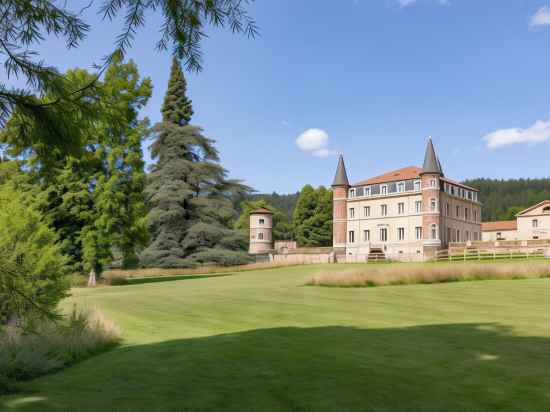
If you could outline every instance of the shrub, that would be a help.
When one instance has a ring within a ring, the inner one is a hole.
[[[25,205],[25,200],[22,194],[7,187],[1,187],[0,192],[0,324],[5,323],[10,318],[23,319],[53,311],[60,299],[66,296],[69,285],[67,277],[67,261],[62,255],[56,241],[56,237],[54,233],[44,222],[41,215],[34,209]]]
[[[0,336],[0,375],[6,380],[27,380],[61,368],[110,348],[117,344],[120,340],[120,332],[117,326],[96,310],[79,311],[75,309],[65,321],[60,323],[44,320],[39,323],[32,332],[25,331],[18,328],[10,327],[5,328]]]
[[[446,282],[476,280],[536,278],[550,277],[550,264],[542,262],[526,262],[524,263],[465,263],[443,264],[397,264],[380,267],[371,267],[339,273],[320,273],[313,276],[307,281],[307,285],[330,286],[383,286],[388,285],[441,283]]]

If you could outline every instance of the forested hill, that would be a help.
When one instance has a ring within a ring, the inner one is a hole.
[[[463,183],[481,190],[481,200],[483,204],[482,216],[484,221],[507,220],[513,219],[516,213],[532,205],[544,200],[550,199],[550,178],[540,179],[516,179],[504,180],[480,178],[464,181]],[[275,193],[269,194],[255,194],[250,196],[252,200],[264,199],[270,204],[285,213],[291,218],[299,193],[289,194],[279,194]]]
[[[516,179],[504,180],[480,178],[471,180],[463,181],[464,184],[480,189],[481,200],[483,203],[482,213],[483,221],[508,220],[514,219],[516,213],[528,207],[544,200],[550,199],[550,178],[540,179]]]
[[[250,195],[250,199],[253,200],[264,199],[271,205],[277,209],[284,213],[291,219],[299,194],[299,192],[292,194],[278,194],[274,192],[271,194],[256,194]]]

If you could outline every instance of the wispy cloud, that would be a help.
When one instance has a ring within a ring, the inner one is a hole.
[[[531,126],[524,129],[518,128],[499,129],[482,137],[490,149],[496,149],[505,146],[517,144],[535,144],[550,141],[550,120],[538,120]]]
[[[530,27],[543,26],[550,25],[550,7],[544,6],[540,8],[539,8],[531,18],[530,23]]]
[[[397,0],[397,2],[400,8],[404,8],[412,6],[418,3],[418,0]],[[450,5],[450,1],[448,0],[429,0],[432,2],[436,4],[443,5]]]
[[[296,140],[296,144],[300,150],[304,151],[318,157],[327,157],[336,154],[335,151],[328,148],[329,142],[329,137],[327,132],[321,129],[310,128],[312,129],[308,129],[299,135]]]

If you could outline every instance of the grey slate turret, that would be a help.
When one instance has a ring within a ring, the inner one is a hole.
[[[421,174],[438,174],[442,176],[443,174],[440,163],[435,153],[434,146],[430,137],[427,144],[423,166]]]
[[[336,172],[332,186],[349,186],[349,183],[343,158],[342,154],[341,156],[340,154]]]

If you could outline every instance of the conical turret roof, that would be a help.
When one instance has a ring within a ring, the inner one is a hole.
[[[423,166],[421,174],[436,174],[443,175],[440,163],[436,155],[434,147],[432,141],[431,137],[430,137],[427,144]]]
[[[349,183],[343,157],[344,156],[340,155],[336,172],[332,186],[349,186]]]

